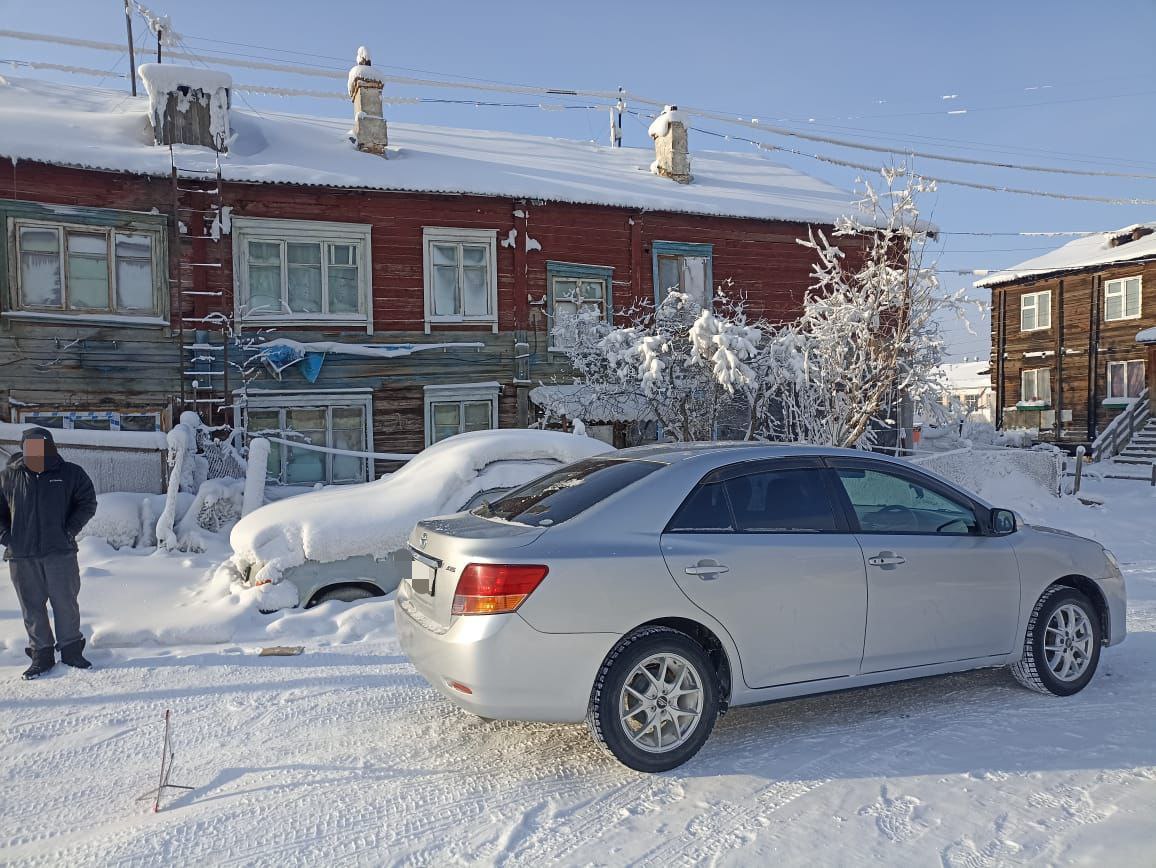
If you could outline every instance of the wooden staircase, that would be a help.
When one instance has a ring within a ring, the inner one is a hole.
[[[1152,419],[1148,388],[1110,423],[1092,444],[1092,457],[1101,465],[1106,477],[1151,481],[1156,465],[1156,419]]]

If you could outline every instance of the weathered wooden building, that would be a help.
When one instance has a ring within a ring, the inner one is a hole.
[[[231,107],[218,77],[201,83],[197,70],[150,72],[150,99],[15,80],[0,85],[0,220],[6,231],[0,262],[0,418],[68,427],[163,428],[182,409],[194,408],[210,422],[297,432],[315,444],[351,452],[410,453],[460,431],[529,424],[536,416],[529,391],[562,369],[554,326],[584,308],[607,315],[673,285],[709,301],[716,285],[730,279],[754,313],[781,320],[795,315],[810,280],[811,254],[795,242],[813,225],[829,225],[851,206],[845,192],[752,154],[679,152],[686,130],[673,112],[654,148],[621,148],[498,132],[390,125],[381,117],[380,84],[369,66],[357,66],[349,79],[356,112],[352,135],[347,121],[256,114]],[[270,471],[285,484],[362,480],[374,469],[352,455],[276,449]],[[164,126],[186,101],[202,112],[175,130]],[[651,171],[656,153],[681,171]]]
[[[1155,366],[1151,348],[1138,340],[1138,332],[1156,325],[1156,303],[1145,297],[1145,286],[1156,286],[1156,224],[1144,224],[1078,238],[1051,252],[985,278],[976,284],[992,289],[992,379],[999,422],[1006,427],[1039,427],[1041,438],[1072,446],[1092,443],[1108,424],[1141,395]]]

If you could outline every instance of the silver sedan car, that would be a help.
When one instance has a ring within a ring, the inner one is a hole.
[[[1097,543],[1065,532],[1021,524],[1014,515],[906,462],[863,452],[808,447],[713,443],[667,445],[626,450],[573,463],[470,512],[422,521],[409,538],[413,569],[395,598],[401,646],[431,685],[462,708],[486,718],[588,723],[594,736],[612,755],[634,770],[657,772],[678,766],[696,754],[727,707],[1005,664],[1025,687],[1061,696],[1077,693],[1092,680],[1102,648],[1125,638],[1125,587],[1116,559]]]

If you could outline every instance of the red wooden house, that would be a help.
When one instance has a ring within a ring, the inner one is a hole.
[[[381,116],[380,85],[364,65],[351,72],[355,129],[346,121],[267,115],[230,108],[227,78],[197,70],[145,70],[151,98],[17,80],[0,81],[0,220],[6,235],[0,258],[0,418],[66,427],[140,429],[166,426],[181,409],[195,408],[205,419],[257,429],[294,430],[316,444],[353,452],[410,453],[460,431],[531,424],[538,415],[530,391],[563,369],[553,325],[583,308],[612,313],[673,284],[709,300],[714,286],[731,279],[757,316],[793,318],[810,281],[811,255],[796,242],[812,225],[828,226],[851,206],[847,193],[755,155],[685,151],[686,131],[677,112],[667,113],[652,148],[620,148],[501,132],[390,125]],[[362,458],[290,448],[275,451],[270,473],[286,484],[359,481],[374,471]]]

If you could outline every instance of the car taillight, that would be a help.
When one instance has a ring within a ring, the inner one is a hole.
[[[455,615],[474,615],[507,613],[515,611],[518,607],[541,582],[548,573],[548,567],[543,565],[468,564],[458,580],[451,611]]]

